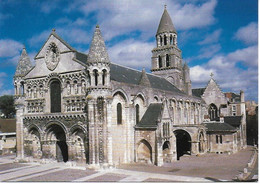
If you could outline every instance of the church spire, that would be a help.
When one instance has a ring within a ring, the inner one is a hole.
[[[15,76],[25,76],[27,73],[32,67],[32,65],[29,57],[26,50],[25,46],[24,45],[19,61],[16,69]]]
[[[88,61],[89,62],[104,62],[109,63],[109,57],[106,48],[105,43],[100,30],[99,25],[97,25],[94,33],[90,48],[89,52]]]
[[[163,33],[167,32],[170,33],[176,33],[177,35],[177,32],[172,22],[170,15],[169,16],[167,9],[165,4],[165,6],[164,11],[160,21],[160,23],[157,30],[157,35]]]

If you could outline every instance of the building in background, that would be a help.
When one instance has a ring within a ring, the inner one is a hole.
[[[16,120],[14,119],[1,119],[0,117],[0,155],[10,154],[15,153],[16,149]]]

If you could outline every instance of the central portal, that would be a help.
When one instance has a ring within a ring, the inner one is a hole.
[[[68,160],[68,147],[66,141],[66,136],[64,131],[62,127],[56,124],[52,124],[48,129],[48,140],[57,142],[56,143],[56,146],[52,147],[53,148],[51,149],[56,149],[56,156],[55,156],[58,162],[67,162]]]

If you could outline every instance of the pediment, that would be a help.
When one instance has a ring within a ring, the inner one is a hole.
[[[60,53],[69,52],[75,52],[75,49],[74,49],[67,43],[62,39],[54,32],[52,32],[49,36],[48,38],[38,53],[36,54],[35,59],[35,60],[45,57],[46,51],[47,53],[48,48],[50,45],[50,44],[54,43],[59,49]]]

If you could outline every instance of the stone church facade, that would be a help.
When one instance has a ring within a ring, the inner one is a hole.
[[[183,64],[181,52],[177,43],[177,32],[168,13],[165,8],[156,35],[156,46],[152,51],[152,63],[151,74],[144,71],[140,71],[116,64],[110,61],[99,26],[96,27],[88,54],[79,52],[72,47],[57,35],[54,29],[40,50],[35,57],[35,66],[32,65],[25,48],[23,49],[14,78],[15,93],[17,137],[17,159],[42,160],[72,162],[80,165],[84,164],[100,166],[137,162],[151,163],[159,166],[166,162],[172,162],[177,160],[185,154],[193,155],[205,153],[209,151],[220,152],[230,151],[235,152],[245,146],[245,135],[240,133],[244,127],[224,126],[223,118],[216,123],[217,119],[209,119],[209,106],[215,102],[207,102],[208,95],[205,90],[204,96],[193,94],[191,83],[189,68],[187,64]],[[229,146],[223,147],[214,147],[212,136],[220,135],[228,137]],[[221,102],[218,106],[216,117],[220,116],[222,112],[218,107],[225,104]],[[207,125],[211,123],[214,127],[220,124],[220,130]],[[244,116],[243,109],[240,116]]]

